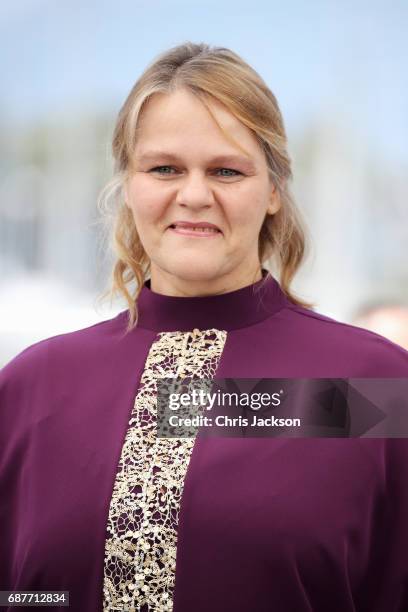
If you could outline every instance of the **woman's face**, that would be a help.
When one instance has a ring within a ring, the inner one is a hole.
[[[215,101],[211,102],[211,109],[218,121],[249,154],[245,155],[225,137],[203,104],[188,91],[180,89],[171,94],[155,94],[145,107],[139,120],[138,138],[134,156],[134,163],[125,187],[125,200],[132,213],[141,242],[151,262],[151,290],[168,295],[208,295],[232,291],[252,283],[261,278],[258,250],[258,237],[265,216],[276,212],[280,205],[278,194],[269,177],[265,157],[252,132],[222,105]],[[176,225],[182,222],[212,224],[219,231],[188,230]]]

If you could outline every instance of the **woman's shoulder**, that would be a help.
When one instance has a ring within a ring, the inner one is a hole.
[[[84,357],[88,359],[118,342],[125,332],[126,324],[126,310],[114,317],[74,331],[54,335],[36,342],[23,349],[0,370],[0,386],[14,379],[23,377],[27,381],[36,377],[41,371],[50,373],[57,367],[61,370],[64,364],[74,360],[79,364]]]
[[[352,371],[357,373],[352,377],[408,377],[408,351],[377,333],[367,330],[351,324],[342,322],[312,310],[296,305],[290,304],[283,315],[288,321],[291,335],[297,338],[300,347],[304,344],[315,352],[319,352],[322,358],[327,358],[328,363],[333,360],[337,363],[342,363],[347,367],[348,363]]]

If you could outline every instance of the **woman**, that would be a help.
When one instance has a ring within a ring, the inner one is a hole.
[[[198,378],[407,377],[408,353],[378,335],[319,316],[292,294],[290,283],[303,258],[304,236],[288,186],[291,173],[284,129],[276,99],[256,72],[234,53],[226,49],[188,43],[165,52],[141,75],[119,113],[112,143],[117,172],[105,195],[114,197],[114,242],[117,254],[112,289],[122,291],[130,307],[113,319],[73,333],[53,337],[27,348],[3,369],[1,391],[1,589],[70,591],[70,608],[76,611],[120,610],[193,612],[350,611],[401,611],[407,609],[407,445],[405,440],[355,439],[158,438],[155,429],[157,380],[191,375]],[[263,262],[274,257],[281,283],[268,273]]]

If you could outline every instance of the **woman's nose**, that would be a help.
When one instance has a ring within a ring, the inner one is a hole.
[[[184,177],[180,183],[176,200],[178,204],[196,207],[207,206],[211,206],[214,202],[214,195],[207,177],[201,172],[193,172]]]

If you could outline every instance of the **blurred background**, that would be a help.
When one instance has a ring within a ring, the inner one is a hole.
[[[97,204],[99,192],[112,175],[110,141],[116,116],[131,87],[147,64],[160,52],[188,40],[228,47],[237,52],[259,72],[278,99],[285,120],[294,172],[293,192],[307,222],[312,241],[312,251],[294,286],[301,296],[314,302],[317,311],[340,320],[369,326],[370,307],[393,305],[401,311],[408,303],[408,90],[407,51],[408,4],[405,0],[344,2],[291,0],[284,1],[208,0],[204,3],[184,0],[129,1],[98,1],[2,0],[0,7],[0,66],[2,81],[0,107],[0,366],[36,340],[84,327],[111,317],[126,307],[123,301],[101,307],[95,302],[109,282],[111,256],[100,249]]]

